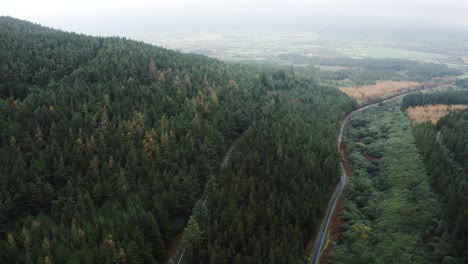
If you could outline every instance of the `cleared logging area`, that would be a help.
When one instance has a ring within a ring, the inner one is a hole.
[[[422,84],[417,82],[405,81],[380,81],[373,85],[369,85],[354,87],[344,87],[340,88],[341,91],[347,94],[347,95],[356,99],[358,103],[362,105],[371,103],[397,95],[403,93],[416,90],[422,89]]]
[[[425,122],[430,121],[434,124],[440,119],[446,115],[450,112],[456,111],[460,111],[468,108],[468,105],[458,104],[453,105],[439,104],[434,105],[430,105],[411,107],[407,108],[407,113],[410,119],[413,124],[417,124]]]

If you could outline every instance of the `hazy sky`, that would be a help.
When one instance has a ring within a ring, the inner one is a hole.
[[[130,0],[126,1],[116,0],[0,0],[0,15],[6,15],[39,23],[46,26],[90,34],[117,35],[126,35],[130,33],[144,33],[150,31],[192,30],[203,31],[219,31],[224,28],[235,29],[242,29],[260,27],[275,27],[279,25],[332,24],[341,24],[345,25],[351,23],[374,24],[385,24],[389,21],[401,24],[409,22],[416,24],[438,26],[447,26],[468,29],[468,0],[280,0],[164,0]]]

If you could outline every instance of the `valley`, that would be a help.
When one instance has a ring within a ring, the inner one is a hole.
[[[392,261],[398,255],[408,263],[423,263],[431,259],[424,250],[424,246],[418,239],[429,226],[432,217],[438,217],[432,209],[439,207],[436,201],[435,193],[430,192],[429,181],[424,172],[424,167],[411,134],[410,123],[399,109],[398,102],[388,102],[382,106],[367,110],[351,120],[346,140],[351,176],[349,187],[343,202],[344,210],[339,216],[344,222],[340,241],[333,249],[331,254],[333,263],[350,263],[350,259],[357,263],[384,261]],[[407,255],[395,254],[393,250],[397,252],[403,248]],[[412,214],[412,210],[418,212],[418,218]],[[392,259],[385,260],[386,256]]]

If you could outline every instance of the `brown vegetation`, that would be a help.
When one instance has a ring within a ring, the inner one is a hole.
[[[332,216],[330,228],[330,234],[329,232],[331,243],[327,243],[326,247],[324,249],[320,258],[319,263],[326,264],[331,263],[331,252],[333,247],[340,238],[342,230],[342,226],[344,223],[340,216],[341,212],[344,210],[343,203],[343,197],[346,196],[347,190],[346,185],[343,192],[338,200],[337,204]],[[349,177],[351,174],[351,170],[350,172],[348,161],[349,151],[346,146],[346,142],[342,141],[340,144],[340,150],[339,152],[347,174]],[[353,180],[348,177],[349,182]]]
[[[429,105],[413,107],[409,107],[407,110],[407,113],[410,119],[413,124],[424,123],[422,122],[430,121],[435,125],[439,119],[446,115],[450,112],[455,111],[460,111],[468,108],[468,105],[450,105],[438,104],[436,105]]]
[[[373,85],[368,85],[357,87],[343,87],[339,89],[348,95],[356,99],[359,104],[366,104],[371,103],[397,95],[403,93],[415,90],[422,89],[424,86],[417,82],[403,81],[380,81]]]
[[[331,253],[332,249],[335,244],[340,238],[342,230],[342,226],[344,223],[340,216],[341,212],[344,210],[343,203],[343,198],[346,194],[346,188],[339,199],[333,214],[332,216],[329,234],[331,240],[327,244],[322,253],[320,258],[319,263],[326,264],[331,263],[332,259],[331,258]]]

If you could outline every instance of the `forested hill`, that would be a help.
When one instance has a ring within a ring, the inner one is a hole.
[[[93,37],[72,33],[68,33],[43,27],[27,22],[7,17],[0,18],[1,50],[1,96],[6,97],[11,96],[24,98],[28,93],[31,85],[46,86],[58,81],[64,81],[69,85],[78,80],[92,83],[99,82],[113,82],[135,81],[139,85],[148,85],[156,81],[163,81],[167,74],[169,79],[178,77],[180,83],[189,82],[185,77],[196,77],[191,75],[202,75],[190,82],[193,86],[204,81],[204,75],[216,77],[213,81],[220,81],[226,68],[220,62],[201,55],[184,54],[136,41],[129,41],[124,38],[110,37],[112,38]]]
[[[313,197],[308,196],[309,191],[285,192],[291,181],[266,177],[276,165],[252,167],[247,176],[265,175],[264,183],[276,183],[273,193],[284,193],[289,201],[307,201],[309,209],[298,224],[290,223],[281,235],[294,230],[294,247],[288,247],[281,239],[281,253],[304,254],[303,247],[314,230],[337,176],[336,171],[338,155],[335,149],[339,117],[356,107],[356,103],[337,90],[318,86],[309,77],[280,69],[241,65],[230,65],[199,55],[185,54],[118,37],[93,37],[60,31],[8,17],[0,17],[0,263],[160,263],[167,259],[169,246],[186,225],[193,207],[209,178],[217,172],[221,158],[236,139],[248,128],[253,127],[242,142],[259,142],[251,148],[263,148],[260,143],[279,144],[274,138],[290,137],[285,146],[278,145],[277,155],[288,157],[285,161],[304,160],[302,151],[293,151],[295,146],[316,142],[307,152],[308,157],[314,157],[312,166],[295,165],[289,173],[299,175],[297,183],[308,182],[307,187],[316,191]],[[210,204],[213,217],[210,221],[231,224],[224,217],[224,203]],[[261,256],[275,246],[268,236],[258,236],[263,248],[256,256]],[[296,120],[285,130],[271,125],[287,109],[281,121]],[[217,239],[215,226],[210,228],[210,235],[203,238],[203,245]],[[274,209],[286,212],[291,208],[275,200]],[[222,197],[227,186],[222,184],[215,194]],[[216,244],[229,249],[228,239]],[[261,134],[271,134],[268,138],[256,140]],[[305,93],[310,99],[296,100]],[[210,251],[205,251],[201,257],[209,258]],[[237,159],[240,167],[248,161]],[[261,195],[267,194],[271,190],[262,190]],[[242,204],[240,197],[231,197]],[[241,150],[250,151],[245,145]],[[285,223],[275,222],[278,227]]]
[[[46,257],[60,264],[74,259],[82,263],[103,263],[119,257],[149,263],[162,260],[170,242],[184,227],[196,198],[201,192],[211,172],[232,142],[254,119],[261,95],[266,92],[265,80],[273,77],[267,72],[256,77],[258,70],[253,67],[228,67],[223,63],[203,56],[183,54],[146,44],[119,38],[92,37],[54,30],[3,16],[0,20],[0,228],[0,263],[8,263],[12,260],[23,262],[44,262]]]

